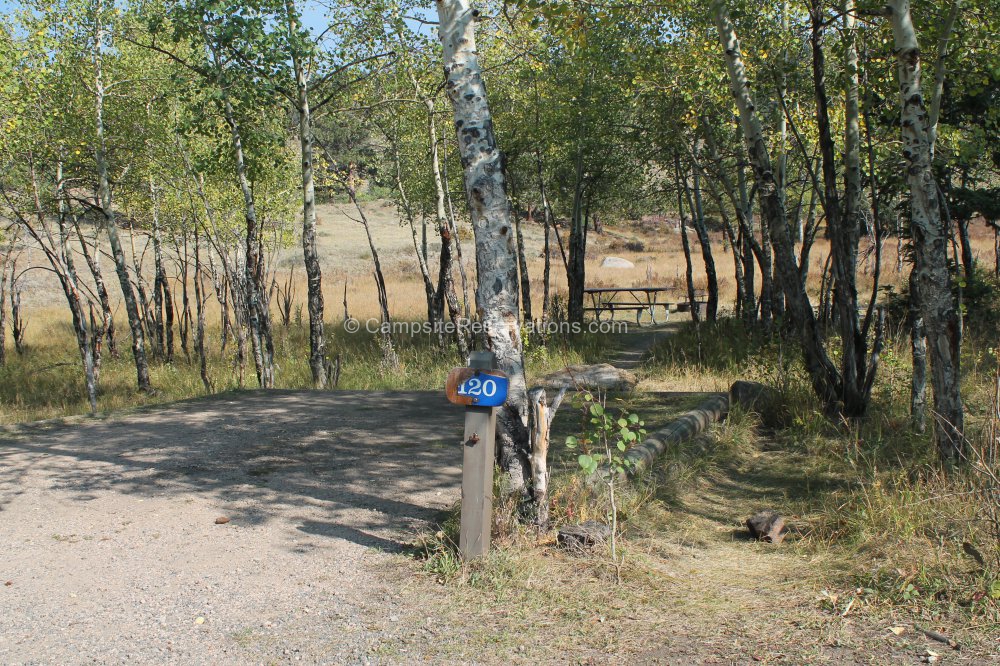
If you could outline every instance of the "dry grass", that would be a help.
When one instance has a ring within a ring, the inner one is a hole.
[[[24,356],[10,352],[7,365],[0,368],[0,422],[5,424],[88,413],[78,350],[73,345],[72,330],[58,309],[32,313]],[[327,322],[327,345],[330,357],[341,356],[342,366],[339,388],[358,390],[441,390],[448,369],[463,363],[455,348],[440,350],[436,337],[422,335],[415,337],[396,336],[396,348],[401,363],[395,370],[383,367],[381,351],[375,336],[364,331],[350,335],[338,320]],[[140,394],[135,391],[135,373],[127,337],[119,339],[120,358],[104,357],[98,399],[99,409],[105,413],[205,395],[195,358],[186,357],[177,341],[173,364],[154,359],[151,364],[152,394]],[[307,364],[308,325],[294,319],[287,328],[277,323],[274,328],[277,388],[310,388],[312,378]],[[604,357],[608,340],[592,335],[582,335],[551,340],[547,345],[530,347],[526,356],[529,374],[542,374],[571,364],[593,362]],[[223,353],[216,309],[207,332],[208,371],[217,392],[258,386],[250,359],[240,383],[234,344],[231,340]],[[127,336],[127,324],[119,322],[120,335]]]

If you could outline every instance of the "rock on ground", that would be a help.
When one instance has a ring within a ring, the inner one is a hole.
[[[634,263],[626,259],[618,257],[609,256],[604,259],[600,267],[604,268],[631,269],[635,267]]]

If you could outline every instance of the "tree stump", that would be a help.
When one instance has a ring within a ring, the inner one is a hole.
[[[773,388],[756,382],[738,380],[732,384],[729,392],[731,404],[739,405],[744,411],[758,413],[765,425],[773,427],[782,425],[785,415],[782,404],[780,393]]]
[[[752,537],[757,540],[776,544],[781,542],[785,537],[787,533],[783,518],[776,512],[772,510],[764,510],[747,519],[746,524]]]
[[[611,537],[611,529],[608,525],[592,520],[581,523],[561,527],[557,536],[557,546],[569,550],[584,551],[598,544],[607,542]]]

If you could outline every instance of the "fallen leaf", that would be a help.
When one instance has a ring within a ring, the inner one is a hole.
[[[901,635],[907,631],[907,628],[904,626],[897,626],[891,627],[888,630],[897,636]]]
[[[195,624],[199,625],[204,624],[205,620],[205,618],[200,616],[194,620]]]
[[[225,524],[229,522],[230,522],[230,518],[226,516],[221,516],[215,519],[215,524]]]
[[[9,580],[5,582],[5,586],[9,586],[8,587],[13,585],[13,581]]]
[[[940,659],[940,654],[932,650],[927,649],[920,655],[922,663],[937,663]]]

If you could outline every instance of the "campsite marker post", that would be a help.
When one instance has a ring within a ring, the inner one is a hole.
[[[463,453],[462,499],[459,550],[464,559],[469,560],[486,554],[490,548],[492,517],[493,472],[494,467],[496,410],[506,399],[508,384],[507,375],[495,369],[495,355],[488,352],[471,352],[469,367],[453,369],[449,374],[446,386],[447,397],[451,402],[466,406]]]

